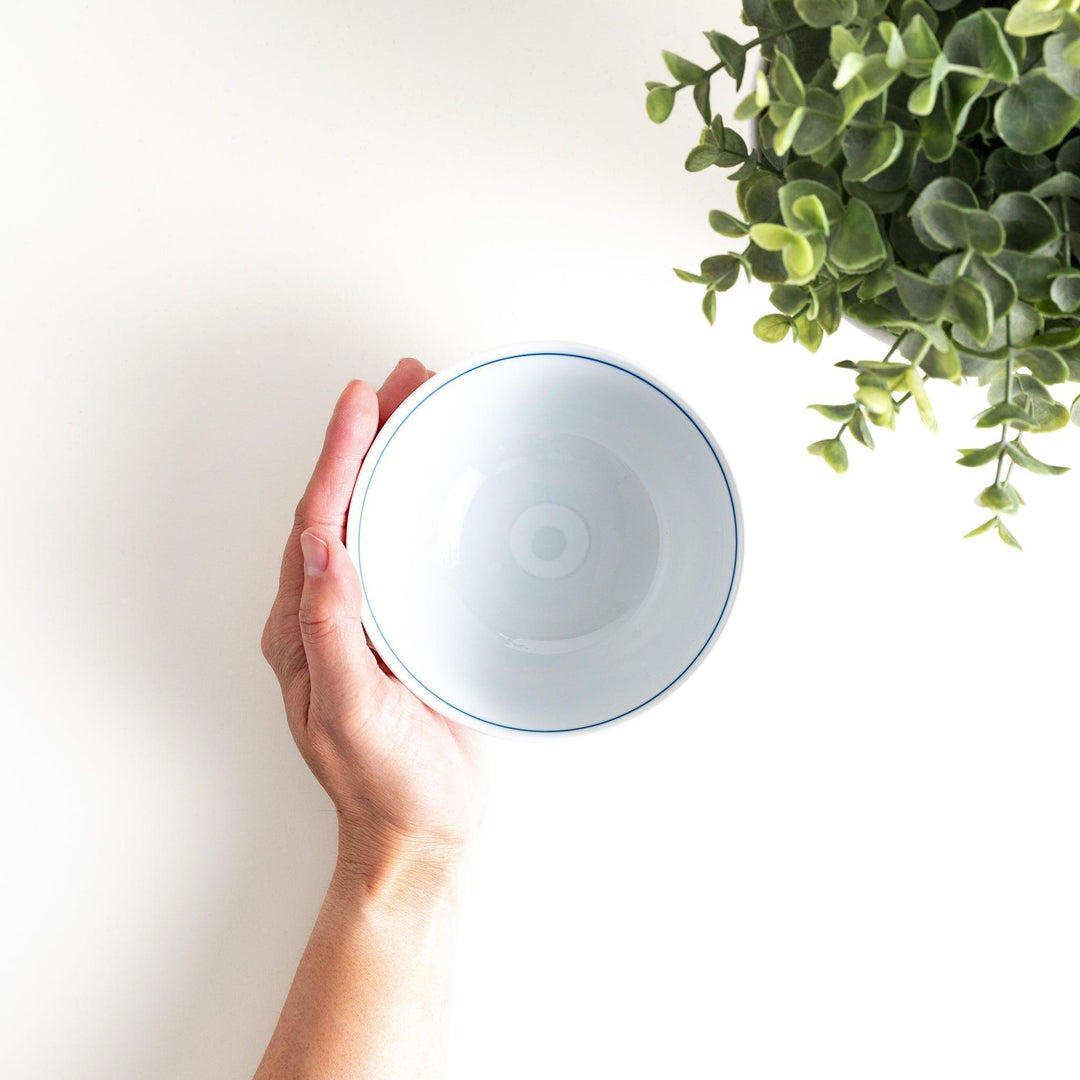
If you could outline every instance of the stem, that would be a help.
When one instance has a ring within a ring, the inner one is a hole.
[[[1066,266],[1071,266],[1071,240],[1070,231],[1071,227],[1067,205],[1067,201],[1064,196],[1059,196],[1059,207],[1062,215],[1064,230],[1064,259]]]
[[[1011,336],[1011,313],[1006,315],[1006,336],[1008,352],[1006,362],[1005,389],[1005,403],[1010,405],[1012,401],[1013,379],[1013,356]],[[994,483],[996,487],[1000,483],[1005,454],[1005,448],[1008,432],[1008,422],[1002,424],[1001,445],[999,449]],[[1008,482],[1008,474],[1005,481]]]
[[[898,335],[883,358],[883,362],[887,361],[891,355],[895,352],[909,331],[905,329],[900,335]]]
[[[784,27],[760,36],[747,43],[743,47],[744,52],[757,45],[761,44],[795,30],[807,28],[805,24],[801,23],[790,26]],[[705,71],[705,77],[709,78],[721,70],[725,66],[722,60],[715,65]],[[696,85],[679,82],[671,88],[677,93],[681,89],[689,85]]]
[[[804,23],[800,23],[781,28],[759,36],[744,45],[744,51],[790,32],[801,29],[806,29],[807,27]]]
[[[964,273],[974,254],[974,249],[969,247],[965,252],[958,267],[954,276],[954,281],[961,277]]]

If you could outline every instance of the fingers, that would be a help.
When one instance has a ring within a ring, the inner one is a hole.
[[[364,457],[374,437],[379,419],[381,405],[370,385],[358,380],[352,380],[339,397],[326,431],[322,450],[301,502],[300,522],[304,528],[313,525],[326,525],[332,528],[343,528],[355,481]]]
[[[300,534],[311,527],[326,531],[341,543],[349,506],[357,475],[379,425],[425,378],[427,369],[417,360],[405,357],[395,368],[377,393],[366,383],[353,379],[340,395],[326,430],[322,449],[314,470],[296,510],[295,520],[282,557],[278,591],[264,633],[264,656],[285,658],[279,662],[271,661],[276,670],[281,665],[295,676],[296,662],[303,657],[297,620],[304,581]]]
[[[328,717],[351,715],[371,700],[380,674],[375,659],[368,646],[361,620],[361,585],[357,572],[336,530],[319,525],[303,531],[300,538],[304,567],[303,587],[299,608],[299,624],[310,680],[310,713]]]
[[[408,357],[402,359],[387,379],[378,393],[379,405],[379,425],[381,426],[409,395],[427,379],[428,371],[420,361]]]

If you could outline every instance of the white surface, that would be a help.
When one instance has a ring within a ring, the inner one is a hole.
[[[715,646],[732,609],[745,543],[732,470],[700,416],[642,364],[590,343],[550,341],[508,344],[475,353],[429,380],[402,403],[374,441],[357,478],[346,527],[347,545],[362,578],[364,624],[373,647],[397,676],[431,707],[469,726],[495,734],[535,737],[574,732],[638,716],[684,686]]]
[[[839,478],[803,449],[829,428],[805,403],[844,400],[851,382],[828,365],[860,347],[846,336],[817,354],[755,344],[749,329],[765,298],[742,287],[723,296],[715,329],[699,315],[699,292],[670,273],[728,246],[704,222],[709,207],[733,207],[721,174],[689,175],[680,166],[699,130],[686,104],[660,129],[643,116],[643,80],[662,77],[661,47],[708,61],[702,29],[739,33],[734,7],[687,3],[213,3],[28,4],[8,11],[1,47],[4,534],[2,1008],[4,1074],[41,1080],[222,1080],[250,1074],[264,1046],[330,873],[332,811],[296,753],[258,639],[275,588],[279,551],[337,393],[353,375],[379,380],[403,354],[439,368],[494,343],[557,336],[652,359],[716,431],[737,477],[751,543],[734,616],[705,666],[680,693],[638,721],[551,744],[493,741],[493,793],[462,926],[449,1080],[700,1077],[748,1080],[1076,1076],[1080,952],[1079,741],[1075,692],[1077,476],[1022,479],[1021,557],[985,537],[961,543],[980,479],[952,465],[954,447],[972,445],[973,392],[934,386],[943,434],[931,437],[908,416]],[[1080,463],[1076,429],[1038,439],[1047,460]]]

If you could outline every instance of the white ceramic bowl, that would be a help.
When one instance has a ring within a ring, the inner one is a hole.
[[[431,378],[402,404],[376,437],[357,479],[347,522],[347,544],[363,585],[363,621],[376,652],[408,688],[442,715],[476,728],[502,733],[554,734],[594,727],[636,714],[673,690],[704,659],[729,615],[742,565],[743,531],[738,499],[725,458],[698,415],[653,376],[614,352],[577,343],[548,341],[491,349]]]

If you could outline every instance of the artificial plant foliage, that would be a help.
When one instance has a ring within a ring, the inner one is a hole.
[[[1033,436],[1080,421],[1080,395],[1068,407],[1058,399],[1063,383],[1080,381],[1080,266],[1074,258],[1080,233],[1080,0],[1021,0],[1010,7],[984,7],[969,0],[743,0],[742,19],[752,32],[744,43],[712,30],[704,34],[718,61],[708,67],[666,51],[662,55],[673,82],[647,82],[647,115],[658,124],[669,118],[679,93],[688,88],[705,126],[684,164],[689,171],[723,168],[734,183],[739,216],[713,209],[708,220],[714,232],[739,242],[732,250],[703,259],[698,273],[676,269],[678,277],[706,287],[701,307],[712,324],[717,294],[733,287],[741,274],[771,285],[772,312],[757,320],[754,334],[767,343],[791,338],[814,353],[845,316],[881,335],[889,347],[881,359],[840,362],[855,374],[851,402],[810,406],[839,429],[807,448],[840,473],[849,467],[845,438],[873,449],[872,427],[894,427],[897,413],[910,401],[927,427],[936,428],[927,381],[978,382],[988,399],[974,421],[975,434],[994,441],[959,451],[961,466],[993,468],[993,478],[975,500],[991,514],[967,536],[993,531],[1007,544],[1020,547],[1004,520],[1024,502],[1013,483],[1014,467],[1045,475],[1067,471],[1039,460],[1030,447]],[[747,91],[732,118],[750,122],[750,142],[710,109],[711,78],[721,72]]]

